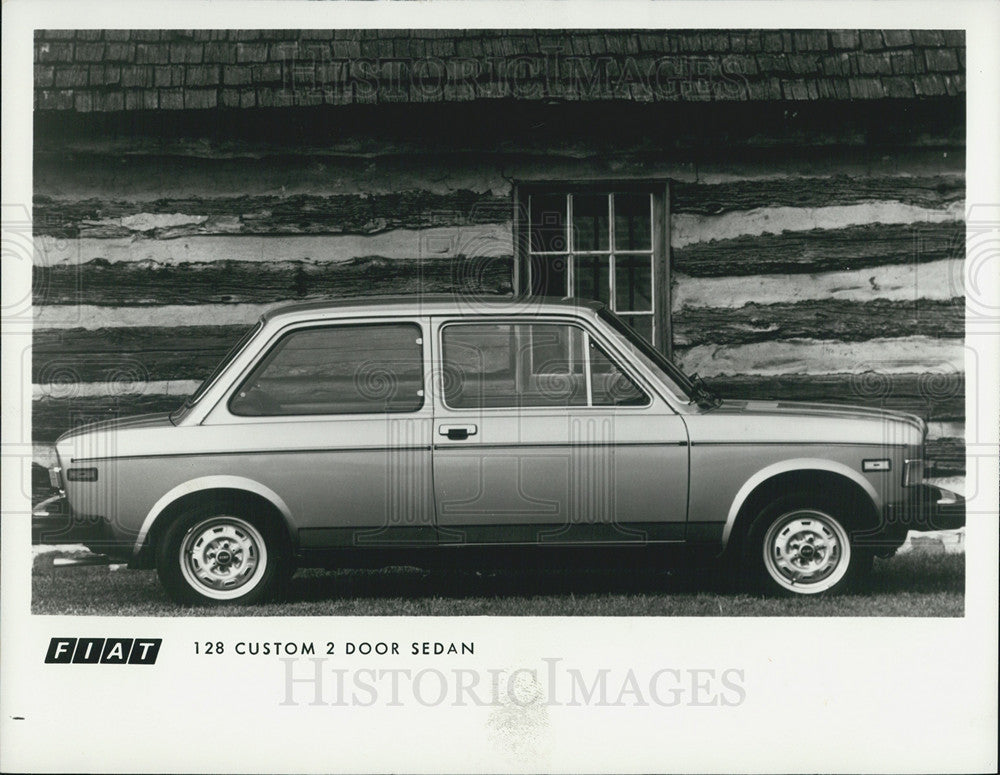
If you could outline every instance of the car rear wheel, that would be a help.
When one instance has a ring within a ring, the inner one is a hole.
[[[285,552],[275,530],[264,521],[248,516],[217,509],[201,509],[182,516],[169,527],[158,547],[157,569],[160,580],[171,597],[179,603],[217,605],[231,603],[244,604],[260,602],[274,597],[284,577]]]
[[[754,589],[767,593],[809,595],[841,592],[858,585],[871,567],[872,559],[870,553],[860,550],[852,544],[844,507],[821,506],[815,496],[801,494],[782,498],[766,507],[752,523],[744,549],[743,564],[745,581]]]

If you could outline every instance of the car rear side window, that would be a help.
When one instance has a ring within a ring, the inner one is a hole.
[[[578,326],[559,323],[504,323],[449,324],[442,331],[443,382],[445,404],[457,409],[532,407],[642,406],[649,403],[648,397],[590,338],[589,334]]]
[[[423,346],[420,326],[409,323],[343,325],[302,329],[286,334],[271,348],[230,400],[229,411],[238,416],[272,416],[415,412],[423,406]]]

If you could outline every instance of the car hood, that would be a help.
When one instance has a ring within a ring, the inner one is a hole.
[[[793,418],[824,418],[832,420],[850,420],[901,423],[911,427],[922,436],[926,433],[926,424],[919,416],[905,412],[858,406],[808,402],[749,400],[726,400],[709,412],[714,415],[725,415],[732,414],[760,416],[765,415]]]
[[[65,432],[57,439],[56,445],[82,436],[97,433],[105,434],[129,429],[154,428],[172,426],[169,413],[152,413],[108,420],[82,425]]]

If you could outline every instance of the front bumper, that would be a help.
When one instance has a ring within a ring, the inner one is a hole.
[[[132,545],[116,537],[109,522],[101,516],[89,516],[74,514],[70,509],[67,500],[63,494],[53,497],[35,506],[32,513],[32,545],[82,544],[93,552],[127,559]]]
[[[965,500],[961,495],[933,485],[925,483],[906,488],[906,499],[888,504],[885,509],[886,527],[902,531],[932,531],[957,529],[966,525],[966,507]]]

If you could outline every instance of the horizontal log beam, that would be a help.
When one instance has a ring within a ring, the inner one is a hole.
[[[486,234],[480,252],[417,260],[419,249],[399,257],[373,256],[342,260],[318,260],[308,255],[322,246],[310,244],[316,237],[276,238],[280,240],[307,240],[305,245],[275,245],[264,238],[196,238],[214,244],[193,246],[196,253],[211,258],[200,261],[185,260],[185,241],[141,241],[151,246],[176,245],[176,255],[161,255],[159,247],[152,253],[163,261],[145,257],[144,250],[116,262],[100,257],[84,261],[44,262],[34,267],[33,298],[35,305],[67,305],[232,303],[243,300],[253,303],[306,298],[311,294],[325,296],[377,292],[407,293],[419,288],[442,290],[467,289],[471,292],[511,292],[513,264],[509,243],[498,243]],[[707,276],[723,267],[693,267],[703,276],[693,276],[675,265],[674,307],[741,307],[749,303],[769,304],[828,298],[859,301],[883,298],[909,302],[919,297],[941,300],[963,295],[963,261],[959,258],[921,263],[910,262],[828,272],[767,274],[775,265],[761,267],[761,273]],[[258,240],[257,253],[287,250],[292,258],[270,259],[256,256],[237,261],[231,255],[246,245],[227,245],[229,239]],[[116,257],[110,241],[93,240],[95,250]],[[382,239],[378,237],[342,237],[355,240]],[[732,271],[732,257],[724,258]],[[474,236],[467,247],[476,247]],[[363,250],[364,244],[347,247]],[[133,244],[122,248],[133,252]]]
[[[150,202],[165,198],[269,196],[276,192],[293,195],[388,194],[411,190],[425,190],[444,195],[457,190],[510,192],[510,181],[503,176],[512,164],[525,167],[546,163],[555,170],[562,162],[543,153],[457,153],[451,144],[433,149],[402,148],[375,141],[367,148],[330,149],[300,146],[284,149],[272,142],[243,143],[226,141],[223,146],[207,147],[201,138],[192,143],[155,138],[129,131],[112,138],[77,146],[67,153],[63,146],[68,140],[65,134],[48,150],[40,148],[34,158],[34,193],[47,196],[80,199],[105,199],[111,191],[118,197]],[[936,164],[930,153],[917,151],[922,164]],[[610,160],[603,161],[604,170],[612,169]],[[915,151],[902,151],[909,158]]]
[[[817,375],[836,373],[862,374],[868,372],[890,375],[927,372],[947,374],[964,371],[965,350],[962,340],[909,336],[896,338],[879,338],[856,343],[833,340],[800,339],[754,342],[743,344],[699,345],[688,348],[674,348],[674,358],[686,372],[710,376],[749,374],[768,375],[800,374]]]
[[[35,306],[33,310],[34,330],[69,330],[73,329],[96,330],[108,328],[163,327],[167,328],[222,325],[247,326],[253,323],[266,313],[287,305],[287,301],[262,304],[219,303],[211,304],[179,304],[120,306],[105,306],[86,304]]]
[[[465,256],[486,257],[512,255],[514,251],[510,222],[435,227],[415,230],[399,229],[371,234],[289,235],[198,235],[173,239],[117,238],[110,239],[96,238],[56,239],[46,236],[34,237],[33,265],[39,267],[80,266],[96,260],[112,263],[135,263],[153,267],[231,261],[318,264],[348,262],[357,258],[377,257],[389,260],[441,259]]]
[[[954,340],[963,336],[964,308],[961,298],[948,301],[893,302],[883,301],[857,303],[828,300],[795,304],[749,305],[739,309],[685,308],[674,315],[675,345],[679,356],[692,346],[711,344],[732,345],[790,339],[812,336],[826,340],[865,341],[875,338],[913,335]],[[115,381],[135,377],[147,380],[182,380],[203,378],[247,327],[243,325],[197,325],[176,327],[148,327],[37,329],[33,336],[32,382],[39,384],[77,380],[86,382]]]
[[[965,420],[965,376],[960,373],[883,374],[868,372],[859,374],[793,375],[769,376],[741,375],[706,378],[706,383],[723,398],[749,400],[805,401],[864,406],[910,412],[934,422],[957,422]]]
[[[812,274],[793,273],[777,274],[733,275],[722,277],[694,277],[676,272],[673,277],[672,308],[676,312],[684,308],[739,308],[751,303],[771,304],[830,299],[867,302],[877,298],[910,303],[915,299],[949,300],[964,295],[964,259],[953,259],[916,264],[897,264],[863,269]]]
[[[845,301],[865,303],[881,299],[909,304],[942,301],[950,302],[964,294],[962,261],[956,260],[910,266],[898,265],[851,272],[832,272],[815,275],[764,275],[751,277],[699,278],[676,275],[672,290],[673,315],[680,315],[687,309],[709,308],[723,310],[737,310],[751,304],[764,305],[797,303],[809,301]],[[248,325],[266,311],[287,303],[270,299],[264,303],[211,302],[192,305],[186,297],[175,303],[158,303],[155,296],[155,271],[146,266],[138,268],[150,272],[150,284],[129,306],[103,306],[103,298],[92,295],[91,303],[78,302],[81,288],[71,274],[63,276],[61,294],[51,294],[69,303],[48,305],[36,303],[48,298],[46,287],[41,281],[36,286],[35,326],[39,329],[90,329],[150,326]],[[463,280],[457,289],[477,286],[476,280]],[[461,271],[475,275],[479,268],[462,267]],[[371,289],[385,290],[383,286],[373,285]],[[482,259],[487,265],[494,259]]]
[[[895,264],[916,264],[964,257],[965,227],[962,222],[950,221],[945,223],[890,225],[875,223],[838,229],[819,229],[723,239],[690,244],[672,251],[672,265],[675,270],[694,277],[714,277],[754,275],[770,273],[796,274],[852,270]]]
[[[33,199],[33,234],[64,238],[114,238],[140,236],[151,238],[172,238],[200,235],[237,234],[372,234],[395,229],[420,229],[439,226],[500,222],[511,219],[512,207],[510,197],[464,190],[443,194],[418,190],[387,194],[319,196],[315,195],[163,198],[154,200],[68,199],[39,195]]]
[[[879,200],[853,204],[809,207],[791,206],[773,206],[709,215],[674,213],[671,220],[670,243],[675,250],[697,243],[704,243],[765,235],[781,236],[788,232],[832,231],[875,224],[901,226],[924,224],[958,223],[965,218],[964,202],[956,201],[939,208],[930,208],[893,201]]]
[[[204,378],[246,330],[247,326],[192,326],[180,328],[138,327],[96,329],[35,330],[33,338],[32,383],[39,384],[82,382],[116,382],[129,375],[139,376],[145,380],[184,380]]]
[[[448,150],[470,153],[607,155],[608,146],[652,152],[661,157],[678,148],[704,158],[743,159],[753,150],[785,158],[796,151],[812,151],[817,160],[849,159],[862,171],[883,165],[885,156],[896,150],[934,149],[941,160],[941,146],[960,150],[964,145],[965,116],[961,99],[924,99],[903,103],[893,100],[798,100],[792,117],[781,100],[709,102],[699,99],[662,102],[619,100],[609,112],[606,100],[615,90],[601,77],[601,94],[594,90],[595,80],[557,108],[536,98],[547,94],[556,98],[561,87],[579,87],[590,75],[561,58],[542,63],[551,91],[543,87],[514,99],[405,103],[405,89],[378,93],[378,105],[285,106],[280,110],[188,111],[162,110],[153,112],[68,114],[64,111],[36,111],[35,146],[47,154],[169,155],[183,158],[280,157],[291,162],[339,155],[367,157],[393,153],[413,157]],[[493,61],[474,68],[481,86],[497,86],[486,97],[510,97],[509,83]],[[632,50],[625,71],[616,68],[602,75],[632,79],[652,66],[656,53]],[[385,60],[381,75],[408,83],[413,71],[409,53],[405,59]],[[758,71],[752,55],[731,57],[729,73],[745,72],[753,80]],[[602,55],[605,44],[600,41],[592,52],[599,71],[614,63]],[[247,74],[241,61],[226,77]],[[306,44],[297,54],[305,58],[317,54]],[[573,49],[562,43],[563,55],[589,53]],[[573,143],[566,142],[566,127],[573,127]],[[131,77],[153,74],[140,67]],[[858,151],[874,144],[880,153]],[[887,166],[885,174],[898,174],[898,167]],[[417,72],[428,86],[434,78]],[[380,57],[393,57],[383,45]],[[680,59],[685,71],[692,62]],[[255,91],[244,88],[244,99]]]
[[[965,305],[963,296],[948,300],[891,301],[879,299],[867,302],[856,302],[833,299],[821,299],[796,303],[763,305],[753,303],[734,309],[712,307],[684,308],[673,315],[673,334],[675,347],[687,347],[709,343],[736,344],[809,337],[823,340],[863,341],[881,337],[899,337],[917,335],[938,338],[963,338],[964,332]]]
[[[615,131],[587,147],[585,123],[569,144],[560,122],[542,122],[557,132],[551,143],[538,139],[539,123],[519,135],[503,120],[504,138],[494,144],[479,148],[482,117],[456,150],[456,130],[451,125],[444,142],[403,145],[367,135],[346,138],[331,130],[323,145],[290,141],[285,127],[268,141],[240,142],[229,132],[222,133],[220,142],[209,139],[218,129],[196,139],[182,133],[155,137],[130,131],[98,131],[90,140],[64,131],[49,139],[36,135],[33,169],[35,192],[49,197],[82,199],[116,197],[152,201],[164,198],[267,196],[279,191],[287,195],[379,194],[421,189],[444,195],[459,189],[509,194],[512,181],[592,179],[656,178],[712,185],[738,181],[798,177],[825,179],[843,175],[859,181],[869,177],[962,175],[966,167],[963,137],[950,144],[945,155],[940,148],[892,144],[879,147],[877,153],[861,152],[857,146],[816,144],[817,134],[800,135],[792,145],[766,146],[775,139],[772,131],[761,135],[763,142],[755,147],[734,147],[729,140],[709,144],[701,134],[687,147],[650,148],[649,119],[637,122],[637,136],[631,146],[622,138],[623,123],[615,110]]]
[[[764,207],[819,207],[854,204],[874,200],[889,200],[929,208],[939,208],[965,199],[965,181],[963,175],[858,177],[843,175],[829,177],[789,177],[766,180],[745,180],[716,184],[678,182],[671,186],[671,209],[673,213],[691,213],[705,215],[716,215],[724,212],[749,210]]]
[[[59,380],[32,385],[32,400],[103,398],[109,396],[175,396],[183,399],[193,394],[200,385],[200,379],[161,380],[145,380],[142,365],[138,362],[126,363],[118,371],[110,374],[110,379],[93,382],[80,380],[68,370],[60,373]]]
[[[209,263],[152,264],[93,260],[80,265],[35,266],[33,297],[35,305],[62,305],[93,304],[102,305],[240,303],[265,303],[278,301],[388,294],[455,292],[473,294],[508,294],[513,292],[513,259],[511,255],[457,256],[449,258],[408,260],[367,257],[340,262],[283,262],[222,260]]]
[[[63,238],[144,236],[162,238],[208,234],[280,234],[345,233],[368,234],[398,228],[411,228],[505,221],[511,217],[511,196],[466,190],[438,193],[422,189],[392,193],[323,195],[309,194],[246,196],[190,196],[150,199],[69,198],[39,194],[33,199],[33,233]],[[671,188],[673,214],[711,215],[764,208],[820,208],[882,201],[932,209],[945,207],[964,200],[964,178],[958,175],[858,178],[839,175],[827,178],[792,177],[738,181],[712,185],[676,182]]]

